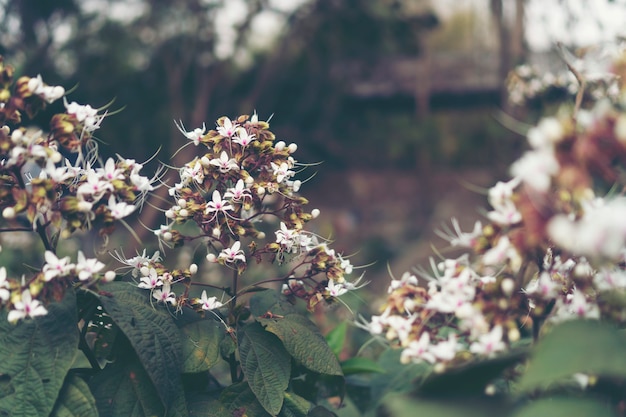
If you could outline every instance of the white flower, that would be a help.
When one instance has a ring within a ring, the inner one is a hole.
[[[215,158],[209,161],[209,164],[218,167],[220,172],[224,173],[228,172],[232,170],[237,171],[239,170],[239,166],[236,160],[232,158],[230,158],[226,151],[222,151],[219,158]]]
[[[279,165],[272,162],[270,162],[273,172],[276,177],[276,182],[280,184],[284,179],[288,179],[292,177],[296,172],[289,170],[289,166],[285,161]]]
[[[83,252],[79,250],[77,255],[77,259],[76,270],[78,272],[78,276],[81,281],[87,280],[93,277],[93,275],[101,271],[106,265],[94,258],[92,259],[88,259],[84,256]]]
[[[124,180],[125,177],[122,169],[116,167],[115,160],[112,158],[108,158],[105,164],[104,168],[99,168],[95,170],[101,177],[103,179],[107,181]]]
[[[43,267],[44,279],[46,282],[52,280],[53,278],[66,276],[74,269],[75,265],[71,264],[68,256],[60,259],[51,251],[46,251],[44,255],[46,263]]]
[[[535,190],[541,192],[547,192],[551,184],[551,178],[559,172],[559,164],[551,148],[538,150],[528,151],[518,160],[511,165],[511,175],[521,179],[526,185]]]
[[[227,117],[224,117],[220,120],[222,120],[222,124],[217,126],[217,132],[221,135],[228,138],[232,137],[236,131],[238,124],[234,123]]]
[[[108,191],[113,191],[113,186],[110,182],[102,180],[100,176],[93,170],[88,170],[87,173],[86,182],[84,182],[78,187],[77,192],[77,197],[82,198],[89,196],[95,201],[100,200],[104,194]]]
[[[152,292],[152,297],[157,300],[166,304],[168,303],[172,305],[176,305],[176,299],[175,293],[171,291],[171,284],[166,280],[163,284],[162,288],[156,289]]]
[[[548,300],[555,299],[558,295],[560,291],[560,286],[553,280],[548,272],[544,271],[538,277],[530,282],[524,291],[527,294],[531,295],[535,295],[544,300]]]
[[[348,290],[341,284],[340,283],[336,284],[335,283],[333,279],[329,279],[328,283],[325,289],[328,291],[329,296],[334,297],[338,297],[348,292]]]
[[[242,201],[246,198],[250,198],[251,196],[249,189],[246,188],[243,180],[239,179],[236,184],[234,188],[229,188],[224,194],[224,198],[234,201],[238,202]]]
[[[51,86],[45,85],[40,74],[35,78],[31,78],[28,83],[28,87],[31,93],[39,96],[47,102],[51,103],[62,97],[65,93],[64,87],[58,86]]]
[[[226,248],[218,255],[218,259],[223,259],[227,263],[234,263],[238,261],[245,263],[246,259],[243,250],[240,249],[241,242],[236,240],[230,248]]]
[[[458,343],[456,334],[451,333],[446,341],[441,341],[435,345],[431,344],[430,348],[430,352],[438,359],[444,361],[449,361],[453,359],[458,351],[462,348],[462,345]]]
[[[449,241],[452,246],[471,248],[474,244],[477,238],[482,235],[482,225],[480,221],[475,221],[474,228],[471,232],[463,232],[460,227],[458,220],[452,217],[451,222],[453,227],[453,231],[446,227],[443,231],[437,230],[435,233],[445,240]]]
[[[77,121],[82,123],[84,130],[88,132],[92,132],[98,129],[105,115],[97,115],[97,109],[93,109],[90,105],[80,105],[75,102],[68,104],[64,97],[64,105],[65,105],[67,114],[73,115],[77,120]]]
[[[205,214],[209,214],[214,213],[214,216],[210,219],[212,220],[216,217],[219,212],[226,214],[226,211],[230,211],[234,209],[233,208],[228,201],[222,200],[221,196],[218,190],[214,190],[212,197],[212,201],[208,202],[205,210]]]
[[[298,244],[300,235],[298,230],[292,229],[288,229],[284,222],[280,222],[280,230],[275,232],[276,238],[276,243],[280,244],[287,253],[291,252],[295,252],[297,249],[296,245]]]
[[[482,259],[483,266],[500,266],[508,262],[512,270],[516,272],[520,268],[522,261],[521,257],[517,250],[510,241],[507,236],[503,236],[498,239],[498,241],[496,245],[483,254]]]
[[[392,279],[388,288],[388,294],[394,291],[407,285],[418,286],[418,281],[417,277],[413,275],[406,271],[399,280]]]
[[[477,341],[473,342],[470,346],[470,352],[480,355],[492,356],[496,353],[504,350],[506,346],[502,339],[503,335],[503,330],[500,325],[496,325],[489,333],[479,336]]]
[[[203,290],[200,300],[202,310],[212,310],[220,307],[223,305],[221,302],[217,301],[217,298],[213,296],[211,297],[207,297],[207,294],[205,290]]]
[[[197,128],[191,131],[186,131],[182,121],[179,121],[177,124],[175,120],[174,122],[179,131],[188,139],[192,141],[195,146],[199,146],[200,140],[204,135],[206,131],[206,126],[204,122],[202,128]]]
[[[121,202],[117,203],[115,200],[115,197],[112,193],[109,198],[107,207],[110,211],[111,216],[115,219],[121,219],[129,215],[134,212],[137,208],[136,206],[129,204],[125,202]]]
[[[419,340],[415,340],[411,341],[401,354],[401,363],[409,363],[410,361],[417,362],[425,361],[431,363],[436,363],[436,357],[431,353],[430,336],[428,332],[423,332]]]
[[[570,220],[566,215],[558,215],[553,217],[548,224],[547,228],[548,234],[553,241],[562,248],[574,254],[586,256],[591,258],[600,257],[614,259],[618,259],[622,256],[626,242],[626,198],[616,198],[603,204],[596,204],[587,208],[582,218],[578,221]]]
[[[559,120],[553,117],[547,117],[542,119],[536,127],[529,129],[527,136],[528,141],[532,147],[536,149],[545,148],[551,148],[563,138],[564,132],[563,126]]]
[[[255,135],[253,134],[248,134],[247,130],[241,127],[236,130],[237,134],[237,135],[233,140],[233,142],[238,144],[244,147],[248,146],[252,141],[256,140]]]
[[[40,301],[32,298],[31,294],[29,289],[25,289],[22,293],[20,300],[14,302],[13,310],[9,311],[7,319],[10,322],[15,322],[21,319],[30,317],[33,318],[39,316],[46,315],[47,311]]]
[[[158,276],[157,272],[155,268],[149,268],[147,276],[141,277],[138,287],[144,289],[154,289],[163,286],[163,280],[161,276]]]
[[[10,296],[10,290],[9,283],[7,279],[7,272],[5,267],[0,267],[0,300],[1,302],[5,302],[9,300]]]

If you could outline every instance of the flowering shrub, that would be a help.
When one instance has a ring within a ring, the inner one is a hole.
[[[612,415],[619,410],[623,416],[626,403],[623,332],[626,307],[626,210],[624,166],[626,162],[626,89],[624,85],[626,51],[623,47],[610,49],[612,60],[600,73],[588,74],[579,66],[567,63],[580,84],[576,104],[562,106],[555,115],[545,116],[526,133],[530,149],[511,165],[511,180],[499,182],[487,191],[490,208],[483,223],[478,220],[471,231],[463,232],[456,221],[439,233],[461,256],[432,261],[431,270],[419,269],[392,280],[382,312],[363,325],[374,335],[400,348],[399,361],[413,366],[418,397],[397,397],[386,403],[391,415],[524,415]],[[530,70],[521,70],[528,80],[517,79],[513,100],[540,93],[541,82],[531,78]],[[456,400],[471,394],[475,398],[487,395],[495,399],[475,402],[475,411],[457,407]],[[595,81],[592,98],[585,95],[586,80]],[[432,396],[446,395],[446,404],[433,401]],[[524,404],[530,399],[538,400],[525,408]],[[585,390],[596,396],[580,396]]]
[[[343,392],[342,364],[337,359],[338,344],[329,345],[316,327],[294,304],[300,298],[309,310],[358,287],[359,279],[350,279],[353,268],[348,259],[331,249],[326,241],[304,228],[320,211],[304,209],[308,201],[298,194],[302,182],[296,176],[304,167],[293,158],[298,146],[279,141],[257,115],[218,119],[216,129],[198,128],[187,132],[182,123],[176,124],[195,149],[195,157],[178,170],[180,180],[167,190],[171,201],[165,211],[165,223],[153,232],[163,250],[151,254],[145,250],[131,257],[118,248],[110,252],[120,265],[78,251],[75,258],[60,255],[58,250],[73,235],[97,232],[106,242],[118,225],[140,210],[152,191],[164,185],[162,169],[152,176],[143,175],[143,164],[120,156],[102,161],[93,135],[107,116],[107,111],[67,101],[63,87],[47,86],[41,78],[20,77],[13,87],[13,69],[0,60],[0,204],[2,215],[0,232],[34,233],[41,242],[41,265],[31,265],[18,272],[0,266],[0,414],[16,416],[81,415],[88,416],[169,415],[328,415],[328,411],[315,405],[322,397]],[[202,281],[196,263],[175,270],[166,265],[162,251],[188,244],[203,248],[207,261],[228,278],[217,284]],[[27,128],[28,119],[62,97],[65,111],[52,116],[48,133]],[[283,272],[250,282],[245,273],[259,263],[277,263]]]

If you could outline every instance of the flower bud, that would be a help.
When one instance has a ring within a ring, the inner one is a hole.
[[[254,178],[251,176],[247,176],[244,181],[247,187],[249,188],[254,182]]]
[[[275,150],[277,151],[281,151],[285,148],[286,144],[284,141],[278,141],[274,146]]]
[[[292,188],[294,192],[298,192],[301,186],[301,181],[299,180],[294,180],[293,183]]]
[[[14,130],[11,135],[11,141],[17,144],[17,143],[21,142],[21,140],[23,136],[23,132],[20,130]]]
[[[175,218],[175,214],[173,210],[169,209],[165,212],[165,215],[166,217],[171,219]]]
[[[150,270],[147,266],[142,266],[140,269],[140,274],[141,272],[142,276],[149,276]]]
[[[54,163],[59,163],[62,159],[62,155],[58,152],[54,152],[50,157],[50,160]]]
[[[77,210],[81,212],[88,212],[92,210],[93,204],[89,202],[81,200],[77,204]]]
[[[197,264],[193,263],[195,264],[191,264],[189,268],[190,273],[194,275],[197,273],[198,269],[198,268]]]
[[[104,280],[105,282],[109,282],[113,281],[116,277],[116,273],[114,271],[110,270],[104,274]]]
[[[3,210],[2,215],[4,219],[10,220],[14,219],[16,215],[15,209],[12,207],[7,207]]]
[[[509,298],[512,294],[515,288],[515,282],[510,278],[506,278],[502,280],[501,285],[501,289],[504,294]]]
[[[257,234],[257,238],[260,239],[265,239],[266,235],[264,232],[258,232]]]
[[[208,262],[214,263],[216,262],[216,258],[215,254],[211,253],[210,253],[208,254],[207,254],[206,258]]]
[[[313,219],[317,218],[320,214],[320,210],[316,208],[311,211],[311,215]]]
[[[189,215],[189,213],[187,209],[182,209],[179,211],[179,215],[182,217],[188,217]]]
[[[509,342],[513,343],[514,342],[518,341],[520,338],[520,334],[519,330],[515,327],[514,327],[509,330],[507,335]]]
[[[298,147],[295,143],[291,143],[288,147],[288,152],[291,154],[295,153]]]
[[[217,239],[218,238],[221,236],[221,229],[217,227],[215,227],[212,231],[212,236]]]
[[[203,156],[200,160],[201,165],[205,168],[211,167],[210,166],[210,160],[207,156]]]
[[[187,201],[186,200],[181,198],[181,199],[178,200],[177,204],[182,208],[186,208]]]
[[[164,241],[168,242],[172,240],[173,236],[171,232],[167,231],[168,232],[164,232],[162,236]]]
[[[258,186],[257,193],[259,196],[263,196],[265,193],[265,188],[263,187],[259,187]]]

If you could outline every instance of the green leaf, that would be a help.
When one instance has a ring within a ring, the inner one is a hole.
[[[452,367],[441,373],[430,373],[418,387],[419,394],[423,396],[438,396],[449,397],[453,392],[456,397],[465,396],[479,396],[483,395],[487,386],[496,379],[500,377],[505,370],[512,367],[526,359],[529,349],[521,348],[506,353],[492,358],[480,359],[458,366]]]
[[[343,321],[338,325],[326,335],[326,340],[329,346],[335,355],[339,357],[343,349],[345,342],[347,331],[347,322]]]
[[[276,335],[283,343],[288,352],[298,361],[307,368],[315,372],[331,375],[343,376],[340,364],[323,336],[315,325],[305,317],[299,314],[288,314],[281,318],[256,319],[263,325],[266,330]]]
[[[546,388],[552,385],[561,383],[567,378],[577,373],[584,373],[599,376],[617,377],[622,379],[626,378],[626,335],[613,326],[597,321],[576,320],[563,323],[556,326],[538,342],[526,371],[519,383],[518,389],[523,392]]]
[[[320,406],[316,406],[306,415],[309,417],[337,417],[337,414],[336,414],[324,407]]]
[[[182,359],[183,357],[182,372],[189,373],[194,373],[206,371],[212,367],[219,361],[220,351],[220,343],[224,335],[221,325],[213,320],[210,319],[206,320],[200,320],[181,327]]]
[[[76,375],[70,375],[66,380],[50,417],[96,417],[99,415],[96,406],[95,400],[86,382]]]
[[[378,363],[368,358],[360,357],[354,357],[341,362],[341,367],[344,375],[348,376],[347,375],[363,373],[384,373],[387,371],[378,364]]]
[[[244,326],[238,330],[239,352],[242,370],[247,378],[250,388],[266,411],[273,415],[277,415],[282,406],[284,394],[289,382],[291,367],[291,358],[279,340],[273,335],[265,331],[259,323],[255,322]]]
[[[112,282],[102,288],[111,294],[99,297],[106,311],[128,339],[148,374],[166,408],[170,409],[178,399],[184,397],[180,376],[182,362],[180,334],[174,322],[170,312],[156,305],[152,305],[149,300],[149,292],[135,287],[126,282]],[[178,411],[183,414],[183,410]]]
[[[380,374],[374,374],[371,379],[371,386],[372,404],[377,404],[381,401],[383,397],[389,393],[401,393],[410,391],[430,374],[432,370],[432,366],[426,363],[420,363],[402,364],[400,361],[401,350],[397,349],[389,348],[380,355],[378,363],[387,372]]]
[[[233,415],[221,401],[214,399],[203,399],[200,398],[194,399],[188,402],[189,417],[232,417]],[[259,407],[262,408],[259,403]]]
[[[124,337],[116,345],[114,350],[115,362],[109,364],[92,378],[89,383],[101,416],[121,417],[125,416],[140,417],[156,416],[179,417],[187,415],[185,396],[178,397],[169,409],[165,408],[149,375],[141,364],[129,341]]]
[[[306,417],[308,412],[311,407],[311,403],[307,400],[293,393],[285,392],[284,395],[284,401],[283,406],[279,414],[280,417]]]
[[[455,402],[451,400],[443,400],[437,401],[412,398],[404,395],[391,395],[384,402],[384,409],[388,412],[381,414],[392,417],[413,417],[417,416],[422,417],[502,417],[508,414],[510,406],[498,400],[476,399],[466,399],[461,402]],[[538,414],[535,416],[552,416],[549,414]]]
[[[137,357],[131,350],[117,361],[108,365],[91,380],[90,384],[100,415],[110,417],[137,417],[160,416],[165,415],[165,409],[155,388],[149,376],[139,362]]]
[[[18,417],[48,416],[53,408],[66,376],[76,356],[79,337],[78,332],[75,293],[69,289],[60,303],[54,302],[47,306],[48,314],[34,319],[23,320],[14,325],[7,322],[7,313],[4,309],[0,314],[0,416],[7,415]]]
[[[251,389],[248,383],[242,382],[243,383],[233,384],[225,389],[220,396],[220,402],[228,407],[229,416],[235,416],[235,415],[251,417],[264,417],[269,416],[264,406],[262,406],[255,394]],[[278,413],[271,413],[272,415],[276,415]]]
[[[278,292],[273,290],[264,290],[253,295],[250,299],[250,310],[252,314],[257,317],[263,316],[269,313],[283,316],[287,314],[292,314],[297,312],[296,308],[289,302],[285,296]]]
[[[589,398],[546,398],[534,401],[513,414],[513,417],[535,417],[539,416],[562,417],[615,417],[618,415],[610,405],[604,402]]]

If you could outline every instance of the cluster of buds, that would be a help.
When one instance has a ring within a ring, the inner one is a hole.
[[[116,276],[114,272],[101,272],[105,265],[94,259],[88,259],[79,251],[76,264],[69,264],[69,258],[57,259],[55,254],[58,241],[71,237],[74,232],[96,230],[104,239],[113,232],[116,222],[121,221],[141,207],[147,194],[154,190],[158,175],[152,178],[141,175],[142,164],[120,157],[110,158],[105,162],[100,159],[91,133],[97,129],[105,115],[87,105],[67,102],[64,97],[65,91],[62,87],[45,85],[40,75],[34,78],[23,76],[13,85],[13,69],[0,59],[0,232],[37,233],[45,248],[45,262],[40,272],[30,278],[8,279],[6,269],[2,269],[0,305],[10,308],[9,319],[13,321],[21,318],[44,314],[46,301],[59,298],[67,287],[74,284],[88,286],[101,279],[110,280]],[[24,115],[30,118],[49,104],[63,97],[66,112],[51,116],[49,133],[25,127]]]
[[[328,248],[328,243],[313,233],[305,230],[305,224],[319,215],[319,210],[306,211],[304,206],[309,202],[298,194],[302,182],[295,177],[304,167],[293,158],[298,145],[276,140],[267,123],[254,116],[242,115],[233,120],[227,117],[218,118],[215,129],[207,131],[206,125],[187,132],[182,123],[177,124],[181,133],[200,151],[179,170],[179,181],[168,190],[174,204],[164,209],[167,222],[154,232],[162,244],[170,247],[182,245],[186,242],[202,240],[207,251],[206,258],[208,262],[223,267],[237,278],[246,271],[251,261],[284,264],[290,263],[290,271],[282,277],[268,279],[263,282],[283,282],[285,294],[304,299],[312,309],[321,300],[329,301],[355,287],[346,280],[345,276],[351,274],[353,268],[349,261]],[[188,303],[200,309],[217,305],[204,291],[202,298],[192,300]],[[172,304],[187,302],[188,285]],[[237,297],[237,291],[230,286],[228,296]],[[139,287],[154,291],[154,287],[140,284]],[[345,289],[345,291],[334,291],[330,289]]]
[[[489,190],[488,198],[491,209],[486,215],[486,224],[477,221],[471,232],[463,232],[456,221],[440,234],[455,248],[464,252],[460,257],[432,263],[432,273],[421,270],[391,281],[388,298],[381,313],[363,325],[373,334],[383,337],[402,348],[402,361],[427,362],[441,366],[466,360],[474,356],[490,356],[508,349],[526,333],[537,337],[543,324],[578,318],[624,321],[624,307],[614,295],[626,293],[626,198],[622,196],[625,183],[623,167],[626,162],[626,89],[619,83],[618,100],[602,99],[588,106],[561,109],[557,115],[543,118],[527,134],[530,149],[510,167],[511,179],[497,184]],[[623,80],[626,52],[615,56],[611,80]]]

